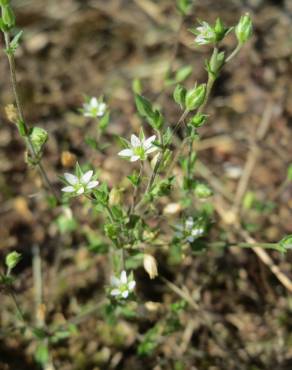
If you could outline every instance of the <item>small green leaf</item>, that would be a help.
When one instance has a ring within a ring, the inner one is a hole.
[[[16,266],[19,262],[21,258],[21,254],[15,251],[13,251],[6,256],[5,263],[9,271],[16,267]]]
[[[99,126],[102,132],[104,132],[108,126],[110,119],[110,113],[108,110],[100,120],[99,122]]]
[[[184,66],[181,68],[176,72],[175,79],[177,83],[180,83],[187,79],[190,76],[192,72],[192,66]]]
[[[132,85],[132,89],[135,94],[140,95],[142,94],[142,84],[141,80],[136,78],[136,79],[133,80]]]
[[[35,359],[40,365],[45,366],[46,366],[49,360],[49,353],[47,345],[43,343],[40,343],[37,347],[36,351],[35,352]]]
[[[23,34],[23,31],[22,30],[18,32],[14,37],[10,43],[10,47],[13,51],[14,52],[16,51],[19,46],[19,43],[21,38]]]

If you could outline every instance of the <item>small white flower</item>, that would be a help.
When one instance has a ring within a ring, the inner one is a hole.
[[[185,238],[188,242],[192,243],[195,240],[199,238],[204,235],[205,231],[205,225],[199,220],[195,221],[192,217],[188,217],[185,221],[184,224],[178,225],[176,227],[177,231],[176,236],[180,238]]]
[[[62,191],[68,193],[74,193],[74,195],[80,195],[89,191],[98,185],[100,183],[96,180],[91,180],[91,179],[93,175],[93,171],[91,170],[83,174],[79,177],[75,175],[69,173],[65,173],[64,176],[65,179],[68,184],[69,185],[63,188],[62,187]]]
[[[125,270],[124,269],[121,273],[120,278],[114,277],[111,278],[111,282],[113,286],[113,287],[110,292],[111,295],[116,297],[117,298],[122,298],[126,299],[129,295],[134,289],[136,285],[136,282],[130,277],[128,278]]]
[[[157,150],[158,148],[152,144],[154,142],[156,138],[155,134],[147,139],[143,138],[139,138],[135,135],[131,135],[131,143],[130,147],[119,152],[118,155],[126,158],[130,158],[130,161],[133,162],[139,160],[146,160],[148,155],[149,154]]]
[[[104,115],[107,107],[106,108],[106,104],[101,100],[99,100],[95,97],[91,97],[89,101],[83,104],[83,114],[85,117],[89,117],[94,118],[100,117]]]
[[[216,34],[213,28],[206,22],[202,22],[201,26],[197,27],[196,30],[197,38],[196,36],[195,42],[199,45],[205,45],[213,42],[216,41]]]

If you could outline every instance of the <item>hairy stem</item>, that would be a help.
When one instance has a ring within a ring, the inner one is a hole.
[[[19,119],[19,121],[25,124],[24,114],[20,98],[16,76],[16,68],[15,59],[13,54],[10,50],[10,36],[8,32],[4,32],[5,46],[6,46],[7,54],[9,65],[11,82],[15,101]],[[33,159],[43,180],[44,185],[48,188],[57,199],[59,199],[55,191],[41,162],[41,159],[38,158],[37,154],[32,141],[28,133],[26,133],[25,140],[26,144],[31,156]]]

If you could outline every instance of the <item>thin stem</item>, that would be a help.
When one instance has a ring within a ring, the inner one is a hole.
[[[157,175],[164,156],[165,149],[163,143],[163,136],[159,130],[158,134],[161,146],[162,146],[162,149],[155,164],[154,168],[148,182],[144,193],[142,197],[141,198],[140,202],[136,205],[135,210],[137,210],[143,205],[145,201],[145,197],[148,193],[152,186],[155,180]]]
[[[138,193],[139,187],[143,173],[144,166],[144,162],[142,160],[140,163],[140,168],[138,178],[138,186],[135,186],[134,188],[134,192],[133,197],[132,204],[129,211],[129,215],[130,215],[134,212],[137,200]]]
[[[233,51],[229,56],[229,57],[226,58],[225,63],[227,63],[231,61],[238,53],[241,49],[242,48],[242,44],[240,43],[238,43],[236,47]]]
[[[24,115],[17,84],[15,59],[13,54],[10,50],[10,36],[8,32],[4,32],[5,46],[6,46],[7,54],[9,65],[11,82],[15,101],[19,119],[20,122],[25,123]],[[41,159],[37,155],[32,141],[29,135],[30,134],[26,134],[25,139],[26,144],[29,151],[39,171],[45,185],[52,193],[56,198],[58,200],[60,200],[54,189],[41,162]]]

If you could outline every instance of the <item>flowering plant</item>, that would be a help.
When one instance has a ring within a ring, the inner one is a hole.
[[[74,173],[65,172],[61,180],[66,184],[57,191],[49,178],[43,162],[44,151],[49,135],[42,127],[29,127],[24,116],[17,84],[14,56],[22,37],[22,32],[15,33],[15,16],[9,0],[0,0],[1,14],[0,27],[5,39],[5,50],[9,63],[16,106],[9,106],[6,110],[10,119],[15,123],[27,149],[27,163],[37,168],[46,188],[51,195],[49,206],[61,210],[56,223],[61,235],[69,234],[76,230],[78,225],[74,218],[74,210],[72,198],[78,197],[75,202],[86,209],[96,230],[92,231],[90,222],[81,236],[92,242],[90,252],[107,255],[107,272],[102,313],[107,321],[114,321],[121,316],[136,317],[137,306],[140,302],[138,280],[135,271],[142,267],[148,275],[150,285],[159,279],[183,300],[173,303],[163,319],[140,338],[138,353],[143,355],[148,354],[158,346],[160,336],[171,334],[180,327],[180,313],[189,306],[197,308],[191,296],[164,277],[161,272],[167,265],[178,266],[184,258],[211,248],[212,244],[210,232],[215,220],[212,199],[215,190],[197,178],[198,156],[194,145],[200,141],[200,128],[208,122],[209,117],[205,112],[213,87],[227,63],[231,62],[252,35],[252,21],[248,14],[244,15],[234,27],[226,27],[219,17],[213,26],[204,21],[190,31],[196,36],[194,42],[197,46],[211,45],[213,49],[205,64],[207,79],[202,83],[192,83],[191,88],[184,85],[192,72],[190,68],[184,66],[167,85],[173,87],[173,104],[180,112],[180,118],[176,120],[166,118],[161,105],[146,98],[143,93],[143,88],[139,81],[133,84],[136,108],[142,125],[139,136],[132,134],[129,141],[121,137],[117,138],[124,146],[123,150],[115,149],[115,157],[123,163],[123,159],[138,163],[129,163],[128,175],[121,183],[109,186],[104,180],[100,185],[91,163],[76,164]],[[16,308],[18,320],[22,324],[15,327],[29,331],[29,337],[37,342],[36,359],[44,369],[54,369],[50,349],[61,338],[68,338],[74,330],[65,330],[63,325],[59,326],[47,324],[43,298],[43,291],[40,287],[41,276],[40,253],[36,248],[35,255],[34,273],[36,284],[37,323],[31,324],[19,306],[13,290],[13,273],[22,256],[17,252],[10,253],[5,260],[6,272],[0,275],[0,282],[5,288]],[[98,140],[103,141],[103,134],[110,123],[110,106],[101,98],[91,97],[86,99],[80,111],[85,118],[98,121],[100,130]],[[291,248],[291,235],[276,243],[241,243],[242,248],[259,246],[283,252]],[[237,43],[232,52],[224,50],[221,42],[234,31]],[[188,0],[178,2],[178,9],[184,16],[192,9]],[[238,229],[238,212],[234,211],[229,219]],[[62,162],[74,162],[76,158],[67,151]],[[223,240],[223,247],[232,246],[233,241]],[[96,146],[99,151],[107,150]],[[144,131],[150,134],[145,138]],[[155,157],[149,156],[156,151]],[[112,133],[106,132],[108,138]]]

